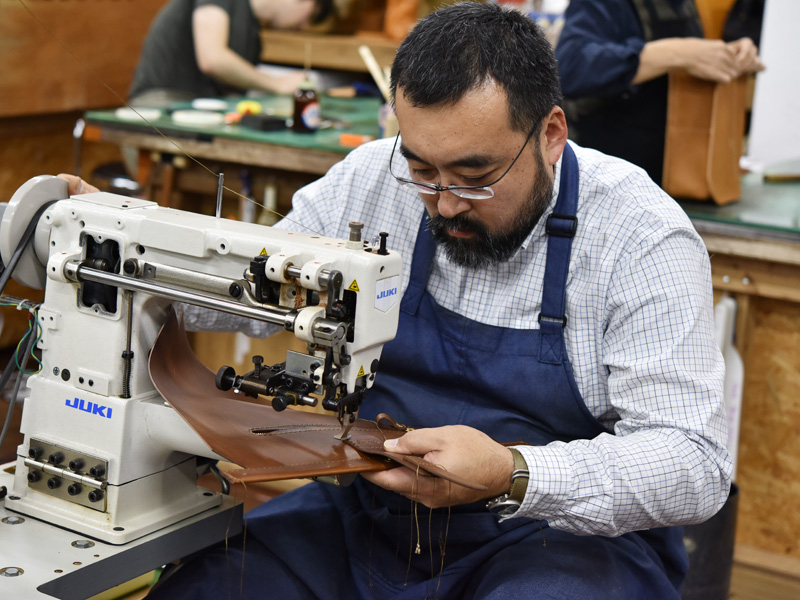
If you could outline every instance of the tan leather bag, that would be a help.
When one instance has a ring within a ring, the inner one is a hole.
[[[725,85],[699,79],[682,72],[670,73],[662,187],[673,197],[683,199],[713,200],[716,204],[725,204],[739,200],[741,190],[739,160],[741,156],[745,125],[746,97],[746,77],[741,77]]]

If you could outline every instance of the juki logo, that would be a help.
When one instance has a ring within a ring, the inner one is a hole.
[[[385,313],[396,304],[399,298],[398,293],[400,281],[399,276],[390,276],[376,282],[376,292],[374,304],[375,308]]]
[[[78,409],[82,411],[101,416],[101,417],[110,419],[112,416],[112,408],[83,400],[85,399],[74,398],[73,400],[66,399],[66,405],[69,407]]]

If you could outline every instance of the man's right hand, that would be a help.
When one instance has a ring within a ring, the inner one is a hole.
[[[72,195],[99,192],[100,190],[84,181],[79,176],[62,173],[57,176],[68,181],[68,191],[70,195]]]

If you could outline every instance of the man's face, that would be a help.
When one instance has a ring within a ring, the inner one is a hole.
[[[506,171],[525,143],[527,132],[513,131],[509,124],[506,94],[497,84],[489,84],[470,92],[454,105],[431,107],[414,107],[405,100],[401,89],[397,89],[396,108],[402,143],[398,151],[408,160],[411,179],[445,186],[452,185],[480,186],[493,182]],[[543,131],[534,135],[510,171],[492,187],[495,197],[488,199],[464,199],[449,191],[420,195],[431,218],[429,226],[435,238],[444,248],[449,259],[459,265],[474,268],[485,267],[510,259],[535,225],[551,198],[553,181],[552,165],[543,159],[542,149],[546,147],[546,135]]]

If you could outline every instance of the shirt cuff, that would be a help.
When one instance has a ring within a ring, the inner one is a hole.
[[[528,466],[529,474],[528,485],[524,499],[520,507],[512,516],[517,517],[523,516],[538,519],[546,519],[560,514],[570,495],[572,487],[573,472],[570,454],[559,444],[552,444],[547,446],[514,446],[523,456]]]

